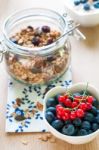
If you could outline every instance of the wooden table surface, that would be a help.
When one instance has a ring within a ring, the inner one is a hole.
[[[36,133],[31,133],[11,134],[5,133],[5,116],[7,97],[7,79],[8,77],[6,73],[4,63],[3,63],[1,64],[0,65],[0,150],[46,150],[46,149],[49,150],[99,150],[99,144],[98,142],[99,136],[91,142],[87,144],[83,145],[72,145],[57,139],[56,142],[57,143],[43,142],[38,139],[38,138],[41,134],[42,133],[34,134]],[[85,35],[87,39],[86,41],[77,41],[76,39],[72,38],[70,38],[72,46],[71,57],[72,55],[72,69],[73,83],[75,83],[81,81],[89,82],[99,88],[99,42],[99,26],[92,28],[80,28],[80,29]],[[24,140],[28,141],[28,143],[27,145],[23,145],[21,141]]]

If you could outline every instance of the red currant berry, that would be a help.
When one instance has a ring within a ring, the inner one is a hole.
[[[61,119],[61,115],[57,114],[57,118],[60,119]]]
[[[72,105],[72,101],[70,99],[66,99],[64,103],[66,105],[64,106],[71,107]]]
[[[68,113],[65,113],[62,117],[62,119],[65,121],[70,119],[68,118],[70,118]]]
[[[77,117],[79,117],[80,118],[84,116],[84,111],[82,109],[78,109],[77,111],[76,109],[76,113]]]
[[[93,109],[92,108],[92,104],[87,102],[86,104],[87,106],[87,110]]]
[[[61,107],[63,106],[61,104],[57,104],[56,107],[56,108]]]
[[[64,95],[65,99],[69,98],[68,97],[68,95]]]
[[[79,105],[79,100],[74,98],[74,102],[78,103]]]
[[[65,113],[64,108],[62,107],[60,107],[56,110],[57,114],[62,115]]]
[[[56,106],[56,110],[58,110],[60,108],[64,108],[59,104],[57,105]]]
[[[85,110],[87,109],[87,104],[83,102],[82,102],[79,107],[80,109]]]
[[[62,116],[62,118],[65,122],[67,118],[64,116]]]
[[[66,99],[65,96],[59,96],[58,100],[60,103],[64,103],[65,99]]]
[[[65,109],[63,107],[63,109],[61,112],[62,117],[65,113]]]
[[[76,117],[76,112],[74,111],[72,111],[70,115],[70,119],[74,120],[77,116]]]
[[[79,104],[75,101],[73,102],[72,103],[72,108],[74,108]]]
[[[65,113],[69,113],[70,114],[71,113],[70,109],[66,108],[68,109],[65,109]]]
[[[94,97],[93,96],[88,96],[87,101],[87,102],[92,104],[94,100]]]
[[[62,113],[61,111],[57,111],[57,115],[60,115],[61,117]]]

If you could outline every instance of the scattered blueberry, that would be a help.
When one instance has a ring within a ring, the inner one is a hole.
[[[84,9],[84,10],[88,11],[92,8],[90,8],[90,4],[86,3],[85,3],[83,7]]]
[[[81,129],[78,131],[78,135],[81,136],[87,135],[88,133],[85,129]]]
[[[97,109],[97,114],[99,114],[99,109]]]
[[[97,107],[99,103],[98,102],[96,99],[94,99],[93,104],[93,106]]]
[[[76,6],[80,4],[80,0],[75,0],[74,3]]]
[[[91,129],[91,126],[90,122],[87,121],[83,121],[82,124],[82,126],[80,126],[84,129],[89,130]]]
[[[67,125],[66,125],[62,128],[62,132],[63,134],[71,136],[74,135],[75,131],[75,129],[74,125],[70,124],[69,124]]]
[[[80,0],[81,3],[85,3],[89,0]]]
[[[98,129],[99,129],[99,125],[97,123],[93,123],[92,126],[92,130],[95,131]]]
[[[46,103],[47,108],[50,107],[55,107],[57,103],[57,101],[53,98],[49,98]]]
[[[54,107],[48,107],[50,108],[46,109],[46,112],[53,112],[51,113],[56,114],[56,108]]]
[[[58,97],[59,99],[60,94],[58,94],[54,97],[57,102],[58,102]]]
[[[56,120],[54,121],[53,121],[51,125],[52,125],[52,128],[53,126],[56,130],[60,130],[64,125],[64,123],[60,120]]]
[[[99,9],[99,2],[95,3],[92,5],[97,9]]]
[[[97,108],[94,106],[92,106],[92,109],[90,111],[92,114],[97,115]]]
[[[94,115],[91,113],[87,112],[85,115],[84,120],[91,122],[93,122],[94,118]]]
[[[88,134],[90,134],[94,132],[92,130],[88,130]]]
[[[77,119],[73,120],[73,123],[76,127],[81,126],[82,121],[81,120],[80,118],[75,118]]]
[[[99,116],[98,114],[95,118],[96,121],[99,125]]]
[[[66,120],[65,123],[66,124],[64,125],[71,124],[71,120]]]
[[[77,135],[79,128],[77,127],[75,127],[75,131],[73,135],[73,136],[77,136]]]
[[[53,113],[51,112],[47,112],[45,115],[45,117],[49,123],[53,123],[51,122],[54,121],[55,118]]]

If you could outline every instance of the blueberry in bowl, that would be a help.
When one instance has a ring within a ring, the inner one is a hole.
[[[46,93],[44,100],[44,111],[43,109],[44,120],[50,132],[55,136],[60,139],[70,143],[73,144],[83,144],[89,142],[95,138],[99,133],[99,106],[98,108],[99,102],[98,104],[99,98],[99,93],[97,89],[93,86],[89,84],[83,83],[78,83],[73,85],[67,89],[65,87],[61,87],[59,86],[52,89]]]

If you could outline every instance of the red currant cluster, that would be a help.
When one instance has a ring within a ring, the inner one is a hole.
[[[60,119],[65,120],[63,121],[70,120],[74,120],[76,118],[80,118],[84,117],[86,111],[90,110],[92,107],[92,105],[94,98],[93,96],[74,96],[71,100],[70,95],[66,94],[64,95],[59,96],[58,100],[59,102],[60,103],[56,106],[56,110],[57,118]]]

